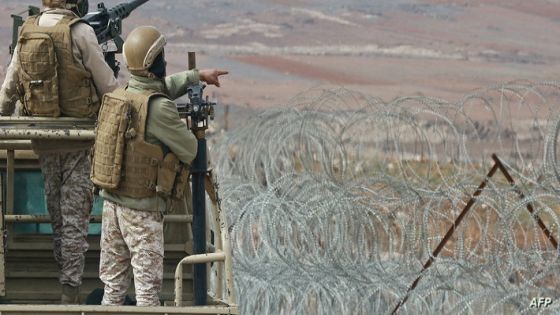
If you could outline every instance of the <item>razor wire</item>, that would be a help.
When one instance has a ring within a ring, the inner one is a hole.
[[[530,203],[557,239],[560,235],[560,174],[558,159],[560,82],[533,82],[517,81],[477,90],[455,103],[428,97],[401,97],[388,102],[350,90],[316,88],[298,95],[286,106],[261,112],[241,127],[227,132],[211,149],[220,185],[223,209],[228,215],[234,259],[234,270],[241,314],[389,314],[406,293],[408,288],[492,165],[491,153],[496,153],[507,166],[526,198],[521,199],[500,173],[495,175],[445,247],[400,309],[399,314],[435,314],[530,313],[536,311],[529,306],[533,297],[560,297],[560,261],[557,253],[525,207]],[[560,302],[556,301],[546,311],[559,311]]]

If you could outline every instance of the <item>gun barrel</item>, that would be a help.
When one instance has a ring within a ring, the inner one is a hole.
[[[117,17],[121,19],[123,19],[129,16],[131,12],[143,4],[149,1],[150,0],[135,0],[128,2],[119,4],[109,10],[109,15],[113,18]]]
[[[141,5],[149,1],[150,0],[134,0],[130,2],[130,4],[133,8],[134,9],[135,9]]]

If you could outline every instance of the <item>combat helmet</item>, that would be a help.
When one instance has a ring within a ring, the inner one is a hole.
[[[75,13],[80,17],[85,16],[88,12],[89,8],[89,4],[88,0],[42,0],[42,4],[47,7],[54,8],[65,8],[71,10]]]
[[[155,60],[163,51],[166,41],[165,37],[153,26],[139,26],[132,31],[128,36],[123,46],[123,57],[126,64],[127,68],[131,74],[146,77],[154,77],[154,74],[149,71]]]

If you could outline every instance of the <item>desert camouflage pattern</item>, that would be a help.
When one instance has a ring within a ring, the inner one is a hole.
[[[90,149],[75,152],[40,154],[39,159],[45,186],[45,193],[48,211],[52,219],[52,223],[54,243],[53,249],[56,262],[60,271],[59,280],[61,284],[67,284],[76,287],[81,285],[85,259],[84,255],[88,248],[87,238],[89,219],[93,201],[92,184],[89,178],[90,168]]]
[[[133,271],[137,306],[160,306],[159,294],[162,288],[163,274],[164,241],[163,236],[163,214],[159,212],[141,211],[125,207],[105,199],[103,209],[102,232],[101,237],[100,278],[105,284],[105,290],[102,305],[122,305],[130,283]]]

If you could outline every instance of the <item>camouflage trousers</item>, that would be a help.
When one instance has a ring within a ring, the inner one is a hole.
[[[140,211],[128,208],[109,201],[105,199],[103,209],[102,232],[101,237],[100,278],[105,284],[104,295],[102,305],[122,305],[131,280],[131,272],[133,272],[137,306],[160,306],[159,295],[162,287],[164,247],[163,234],[163,215],[159,212]]]
[[[81,285],[85,261],[85,253],[88,248],[87,238],[90,213],[93,201],[92,184],[89,178],[91,165],[90,158],[90,149],[76,152],[39,154],[39,160],[44,180],[47,208],[52,220],[54,244],[53,249],[56,262],[60,271],[59,280],[61,284],[68,284],[75,287]]]

